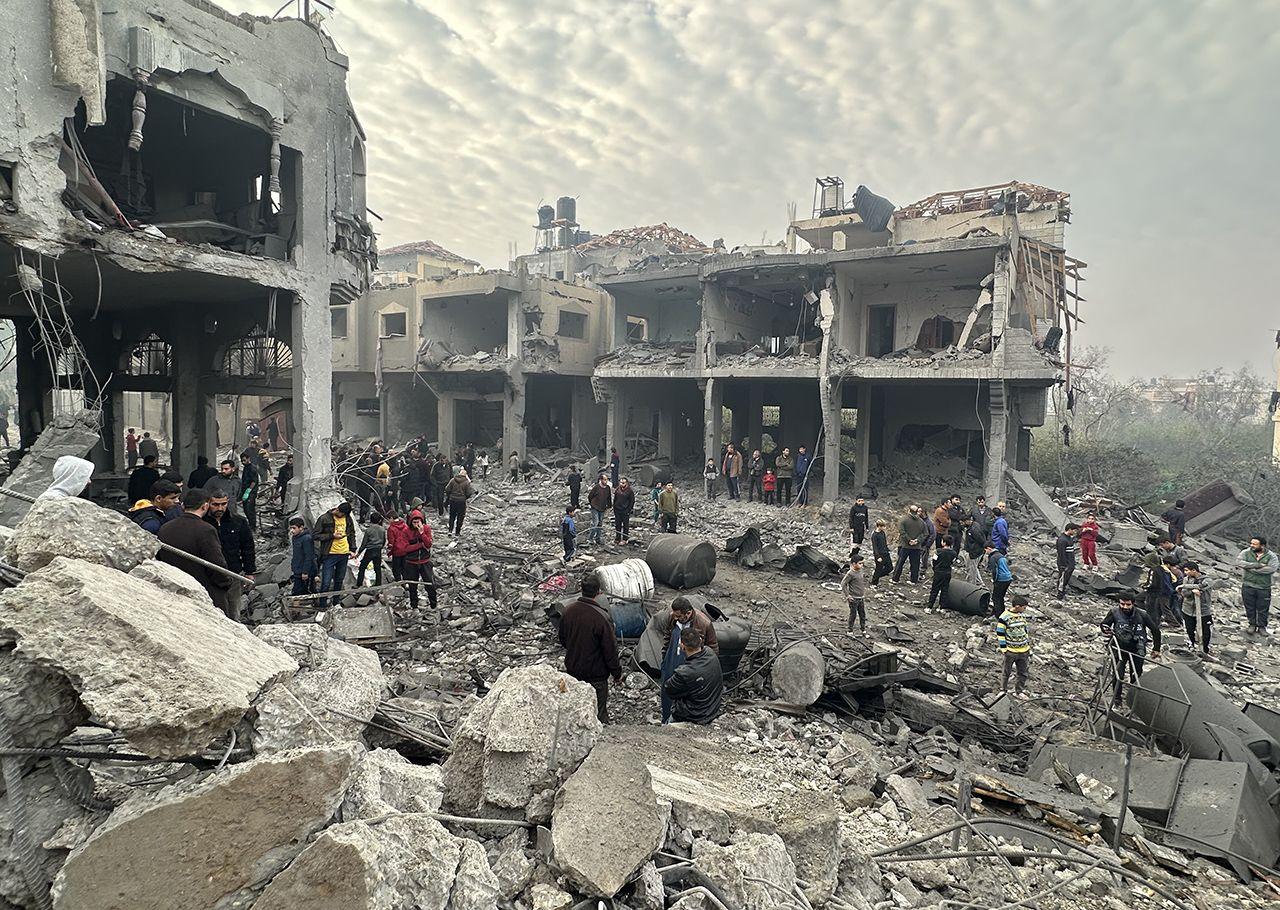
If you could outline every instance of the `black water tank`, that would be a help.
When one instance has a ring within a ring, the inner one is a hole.
[[[550,227],[555,218],[555,207],[545,204],[540,206],[537,211],[538,219],[537,229],[546,229]]]
[[[556,219],[572,222],[576,222],[576,201],[574,197],[562,196],[557,199],[555,207],[555,213]]]
[[[708,584],[715,576],[717,555],[714,547],[706,540],[683,535],[661,533],[652,537],[645,553],[645,559],[653,573],[655,580],[674,588],[687,588]]]

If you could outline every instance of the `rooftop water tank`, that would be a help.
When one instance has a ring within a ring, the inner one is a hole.
[[[537,211],[538,219],[537,229],[545,229],[550,227],[552,222],[555,218],[555,210],[553,206],[544,204],[538,207]]]
[[[563,196],[557,199],[555,207],[555,213],[556,219],[571,222],[576,222],[576,201],[573,197]]]

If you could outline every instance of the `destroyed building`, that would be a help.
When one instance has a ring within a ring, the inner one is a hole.
[[[330,305],[353,301],[366,289],[375,249],[365,204],[365,137],[346,91],[348,60],[319,26],[303,21],[234,16],[202,0],[14,0],[0,23],[0,95],[9,129],[0,134],[0,299],[16,330],[21,445],[28,447],[70,396],[101,405],[104,431],[93,457],[102,473],[123,472],[124,393],[166,392],[172,395],[172,464],[185,474],[216,447],[215,394],[292,396],[291,429],[300,479],[329,473],[331,425]]]

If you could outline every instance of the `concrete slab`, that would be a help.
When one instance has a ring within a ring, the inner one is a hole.
[[[1266,801],[1248,766],[1243,763],[1192,759],[1187,763],[1168,825],[1172,832],[1165,840],[1168,846],[1206,856],[1223,857],[1244,881],[1249,881],[1251,874],[1246,862],[1226,854],[1228,850],[1266,867],[1273,867],[1280,856],[1280,819]]]
[[[1027,497],[1036,510],[1050,526],[1059,531],[1067,524],[1067,517],[1065,513],[1040,486],[1034,479],[1029,472],[1007,469],[1006,474],[1009,478]]]
[[[1166,756],[1147,756],[1135,755],[1130,774],[1129,808],[1136,814],[1162,825],[1166,824],[1173,805],[1184,764],[1182,760]],[[1083,774],[1102,782],[1118,792],[1122,784],[1124,759],[1123,753],[1098,750],[1075,746],[1049,745],[1043,749],[1029,767],[1028,775],[1036,779],[1051,766],[1055,758],[1066,766],[1074,775]]]

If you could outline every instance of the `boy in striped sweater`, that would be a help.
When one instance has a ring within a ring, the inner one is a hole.
[[[1004,657],[1002,689],[1007,692],[1011,674],[1016,670],[1016,695],[1023,695],[1028,677],[1028,666],[1031,644],[1025,612],[1030,600],[1024,595],[1016,595],[1012,598],[1010,607],[999,616],[996,624],[997,646]]]

